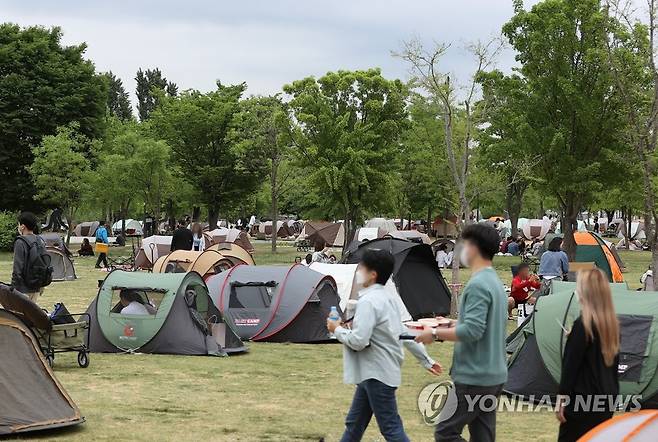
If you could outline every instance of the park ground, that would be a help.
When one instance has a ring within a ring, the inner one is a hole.
[[[248,441],[317,441],[323,437],[328,441],[338,440],[341,434],[344,416],[350,404],[353,388],[342,383],[341,347],[335,344],[315,345],[252,343],[248,354],[225,358],[156,355],[92,354],[89,368],[83,370],[77,366],[75,354],[58,355],[55,366],[56,375],[77,404],[87,422],[70,430],[33,435],[24,439],[75,441],[104,440],[164,441],[175,440]],[[95,269],[93,258],[75,258],[78,281],[53,283],[39,301],[44,308],[51,308],[55,302],[64,302],[71,312],[84,311],[96,294],[97,283],[106,273]],[[433,429],[423,423],[416,404],[417,394],[427,384],[438,379],[427,374],[408,353],[403,372],[403,383],[398,392],[399,410],[411,440],[431,441]],[[526,441],[530,433],[535,442],[556,440],[557,422],[551,412],[503,412],[498,415],[498,441]],[[269,243],[256,242],[255,260],[258,264],[291,263],[299,253],[293,247],[281,244],[276,255],[271,254]],[[625,277],[632,289],[639,287],[639,277],[646,269],[650,260],[649,252],[622,252],[621,256],[627,267]],[[444,373],[438,380],[447,379],[453,345],[443,343],[430,346],[430,354],[444,365]],[[519,262],[518,257],[496,257],[494,265],[503,282],[510,283],[510,266]],[[11,253],[0,254],[0,280],[9,282],[11,270]],[[382,439],[373,420],[364,440],[377,442]],[[114,255],[128,254],[127,249],[112,249]],[[462,280],[468,279],[469,270],[461,271]]]

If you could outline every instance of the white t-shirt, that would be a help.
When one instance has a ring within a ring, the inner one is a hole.
[[[448,260],[448,254],[443,250],[439,250],[436,255],[436,261],[438,265],[439,268],[444,268],[448,266],[449,265]]]
[[[121,311],[121,315],[149,315],[149,313],[145,306],[138,302],[132,301],[128,306],[124,307]]]

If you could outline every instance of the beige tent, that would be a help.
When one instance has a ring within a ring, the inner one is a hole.
[[[382,230],[386,234],[397,231],[398,230],[394,220],[387,219],[383,218],[372,218],[366,222],[364,227],[369,228],[378,228]]]
[[[161,257],[168,254],[170,252],[171,246],[172,236],[165,236],[155,235],[144,239],[140,248],[135,258],[135,268],[140,269],[150,269],[157,260]]]
[[[359,241],[370,240],[381,238],[387,234],[383,229],[375,227],[362,227],[356,230],[355,236],[355,240]]]
[[[344,245],[345,239],[345,232],[343,222],[312,221],[304,223],[304,227],[298,239],[302,239],[308,241],[312,244],[320,243],[325,243],[330,246],[341,247]]]
[[[454,216],[448,217],[447,219],[439,216],[434,219],[432,223],[432,230],[435,231],[436,238],[456,238],[458,234],[456,222],[457,222],[457,218]]]
[[[289,238],[295,236],[295,232],[293,228],[289,225],[287,221],[277,221],[277,238],[283,238],[281,239]],[[259,227],[259,236],[271,237],[273,231],[272,227],[273,225],[272,221],[268,221],[260,224]]]
[[[254,248],[250,240],[249,234],[247,232],[237,229],[219,228],[214,230],[205,233],[205,234],[209,240],[207,247],[213,244],[226,243],[235,243],[250,253],[254,251]]]
[[[427,244],[431,244],[432,243],[428,235],[420,232],[416,230],[402,230],[389,233],[389,236],[396,238]]]
[[[208,250],[213,250],[217,251],[226,257],[234,261],[234,264],[239,264],[256,265],[253,256],[246,250],[237,243],[230,243],[227,242],[211,245]]]
[[[207,250],[202,252],[182,250],[177,250],[165,256],[160,257],[153,266],[153,273],[184,273],[194,271],[205,277],[214,274],[219,273],[232,267],[236,264],[236,260],[224,256],[216,250]]]

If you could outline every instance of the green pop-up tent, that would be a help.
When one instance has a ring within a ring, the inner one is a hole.
[[[130,352],[193,355],[209,355],[240,352],[247,350],[230,323],[224,321],[223,316],[210,299],[207,287],[200,275],[196,272],[180,273],[160,273],[130,272],[115,270],[107,276],[87,311],[91,319],[89,345],[91,352]],[[143,305],[148,314],[132,315],[122,314],[121,293],[128,293],[132,298],[139,297],[138,302]]]
[[[566,340],[564,329],[569,330],[580,311],[577,297],[574,293],[575,283],[561,282],[553,282],[552,294],[539,298],[534,311],[530,318],[508,338],[508,345],[515,343],[515,349],[508,361],[508,380],[504,389],[507,393],[540,400],[543,395],[554,397],[557,393],[561,372],[561,362]],[[611,284],[614,305],[620,322],[621,334],[621,342],[619,366],[620,394],[625,395],[641,395],[641,403],[644,408],[658,408],[658,292],[640,292],[632,291],[624,284]]]

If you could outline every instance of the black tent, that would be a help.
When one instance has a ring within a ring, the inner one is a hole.
[[[393,278],[401,298],[410,314],[415,319],[432,316],[449,314],[451,297],[449,289],[434,259],[431,247],[428,245],[390,237],[385,237],[369,241],[354,242],[350,245],[342,261],[343,263],[352,264],[358,263],[366,250],[379,249],[390,251],[395,259]]]
[[[238,265],[227,271],[210,277],[207,281],[211,297],[216,305],[226,318],[232,321],[240,338],[258,341],[308,343],[329,341],[330,337],[326,328],[326,319],[332,306],[338,307],[340,301],[335,282],[332,277],[321,274],[302,265],[284,266],[256,266]]]
[[[0,436],[10,434],[49,429],[74,425],[84,422],[79,410],[57,380],[42,354],[37,340],[30,329],[15,315],[5,310],[0,310],[0,335],[1,351],[4,356],[0,358]]]

